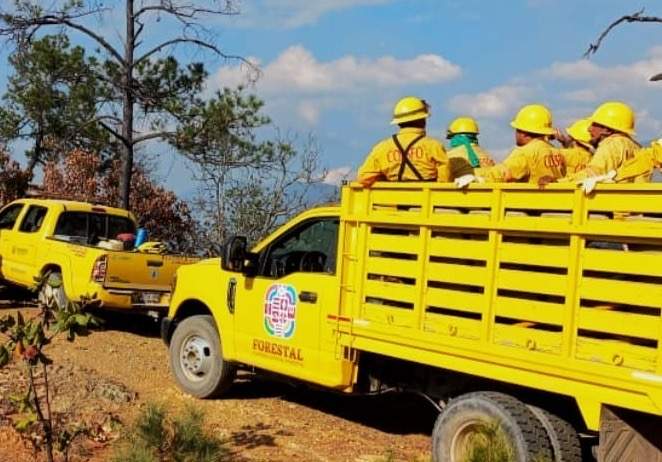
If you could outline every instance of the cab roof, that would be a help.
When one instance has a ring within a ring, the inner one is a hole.
[[[60,206],[66,211],[93,212],[106,213],[114,215],[126,217],[134,219],[133,214],[124,209],[97,204],[79,201],[41,198],[24,198],[13,201],[12,203],[20,203],[28,205],[41,205],[47,207]]]

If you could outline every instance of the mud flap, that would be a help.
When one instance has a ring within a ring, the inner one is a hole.
[[[662,423],[662,417],[613,407],[604,406],[601,414],[598,458],[599,462],[620,462],[633,461],[662,462],[662,434],[660,430]]]

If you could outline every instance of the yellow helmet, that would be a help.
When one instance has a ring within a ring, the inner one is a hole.
[[[150,241],[142,244],[138,247],[137,251],[144,253],[157,254],[161,254],[167,252],[167,247],[165,243],[158,241]]]
[[[585,119],[580,119],[575,122],[566,129],[567,133],[577,142],[581,143],[585,145],[589,145],[592,137],[588,130],[591,124],[591,120],[587,118],[583,118]]]
[[[555,131],[552,126],[552,115],[548,108],[539,104],[530,104],[520,109],[515,118],[510,125],[514,128],[525,132],[544,135],[551,135],[555,133]]]
[[[462,133],[479,134],[479,128],[477,122],[473,118],[467,117],[458,117],[449,124],[447,131],[447,135],[450,136]]]
[[[629,135],[634,135],[635,116],[631,107],[624,103],[616,101],[610,101],[604,103],[597,108],[591,118],[591,122]]]
[[[426,118],[430,116],[429,106],[425,101],[419,98],[408,96],[410,97],[405,97],[398,101],[393,110],[393,118],[390,124],[399,124],[412,121]]]

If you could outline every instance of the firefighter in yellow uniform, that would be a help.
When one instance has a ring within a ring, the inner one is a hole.
[[[588,165],[591,159],[593,152],[593,147],[591,144],[591,136],[589,129],[591,122],[588,118],[578,120],[566,129],[569,138],[569,145],[560,150],[565,159],[567,175],[571,175],[585,169]]]
[[[616,171],[613,181],[618,182],[633,182],[638,178],[651,178],[655,168],[662,168],[662,138],[651,144],[649,148],[643,148],[635,154],[635,156],[622,164]]]
[[[554,134],[555,130],[552,126],[552,114],[545,106],[537,104],[524,106],[510,124],[515,130],[516,147],[503,162],[493,167],[477,171],[477,175],[483,178],[487,182],[526,182],[538,184],[542,178],[558,179],[566,175],[565,159],[558,149],[549,143],[548,138]]]
[[[621,102],[609,101],[599,106],[590,118],[591,124],[589,128],[593,144],[597,146],[595,153],[586,168],[567,177],[564,181],[573,181],[580,182],[592,178],[597,178],[616,171],[627,162],[632,160],[641,148],[639,144],[632,138],[635,133],[635,119],[633,110],[627,105]],[[645,173],[620,181],[637,183],[650,181],[652,169],[650,173]]]
[[[426,136],[426,120],[430,114],[429,106],[425,101],[415,97],[405,97],[396,104],[393,113],[392,124],[397,124],[400,128],[398,134],[388,138],[376,144],[359,170],[357,180],[365,187],[370,187],[374,182],[382,180],[391,181],[431,181],[446,182],[450,181],[449,162],[445,150],[441,142],[433,138]]]
[[[451,178],[455,179],[465,175],[474,173],[474,169],[480,167],[484,168],[494,166],[495,163],[490,154],[483,149],[478,143],[479,128],[477,122],[473,119],[469,117],[458,117],[449,124],[447,131],[447,139],[449,140],[451,149],[447,153],[450,165]]]

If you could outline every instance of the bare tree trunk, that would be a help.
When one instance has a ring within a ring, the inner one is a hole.
[[[123,138],[122,167],[122,171],[120,183],[120,205],[122,208],[129,209],[130,203],[130,191],[133,162],[134,149],[133,136],[134,112],[133,77],[134,54],[135,42],[134,0],[126,0],[126,30],[124,74],[123,77],[123,110],[122,133]]]
[[[34,150],[32,154],[29,159],[27,166],[27,170],[31,176],[33,174],[34,170],[41,159],[42,153],[43,142],[42,127],[41,122],[36,136]]]

